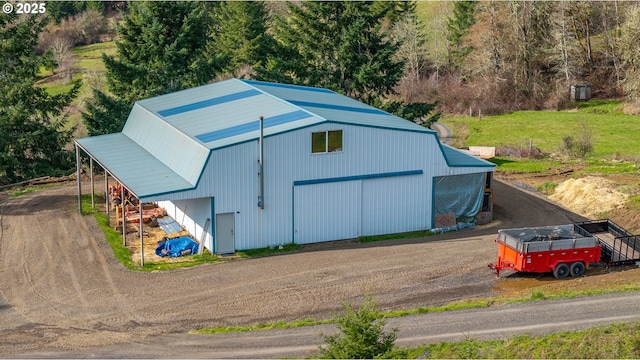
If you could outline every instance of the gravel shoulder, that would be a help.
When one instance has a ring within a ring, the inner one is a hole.
[[[583,218],[541,198],[495,181],[495,221],[489,225],[423,238],[395,240],[365,244],[348,241],[315,244],[284,255],[212,264],[164,272],[146,273],[129,271],[116,261],[92,217],[78,215],[75,184],[70,184],[49,188],[0,202],[0,338],[0,356],[5,357],[26,352],[82,349],[128,342],[139,342],[150,336],[185,332],[196,328],[248,324],[267,321],[330,317],[345,302],[359,302],[364,295],[373,295],[383,310],[442,305],[460,299],[491,296],[497,292],[495,275],[485,266],[496,257],[495,234],[499,228],[566,224]]]

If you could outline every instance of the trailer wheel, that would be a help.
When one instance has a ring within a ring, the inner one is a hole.
[[[584,274],[585,270],[585,265],[581,262],[575,262],[571,264],[570,268],[570,272],[571,276],[576,277],[582,276]]]
[[[553,271],[553,275],[558,279],[562,279],[567,277],[569,273],[569,267],[568,265],[564,263],[559,263]]]

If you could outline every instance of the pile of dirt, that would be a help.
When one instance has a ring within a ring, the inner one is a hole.
[[[581,178],[566,180],[556,187],[554,193],[550,197],[551,200],[556,201],[575,212],[583,216],[590,218],[597,218],[602,214],[623,206],[627,196],[616,189],[615,184],[611,181],[600,177],[589,176]]]

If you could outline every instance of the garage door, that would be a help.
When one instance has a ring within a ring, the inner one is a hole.
[[[361,225],[361,181],[358,180],[294,186],[294,243],[304,244],[342,239],[358,238]]]
[[[420,189],[425,188],[421,183],[424,179],[418,176],[407,176],[403,177],[392,177],[362,180],[362,230],[361,235],[365,236],[412,231],[424,229],[427,225],[427,209],[425,197],[420,196]]]

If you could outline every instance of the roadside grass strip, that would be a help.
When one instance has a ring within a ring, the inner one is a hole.
[[[381,318],[393,318],[430,313],[489,307],[498,305],[536,301],[549,300],[615,293],[640,290],[640,284],[626,284],[613,286],[606,288],[582,290],[578,291],[569,291],[551,292],[547,294],[540,290],[535,290],[528,296],[513,298],[499,297],[457,301],[446,305],[434,307],[421,307],[409,309],[391,310],[379,313]],[[218,327],[198,329],[189,331],[188,334],[211,334],[235,332],[245,332],[276,329],[284,329],[300,327],[313,326],[336,323],[334,319],[327,319],[319,320],[307,318],[307,319],[293,321],[289,322],[281,321],[266,323],[258,323],[253,325]]]
[[[243,332],[247,332],[261,330],[281,329],[285,329],[309,326],[314,326],[334,323],[334,320],[318,320],[308,318],[289,322],[281,321],[265,323],[258,323],[253,325],[243,326],[235,326],[219,327],[199,329],[190,331],[189,334],[215,334],[222,333]]]
[[[513,336],[503,340],[479,340],[468,337],[464,341],[452,342],[442,342],[411,348],[408,353],[410,358],[437,359],[527,359],[536,358],[559,359],[631,359],[640,357],[640,323],[635,322],[631,323],[616,323],[609,325],[596,326],[585,330],[570,332],[566,331],[535,337],[528,334]]]

